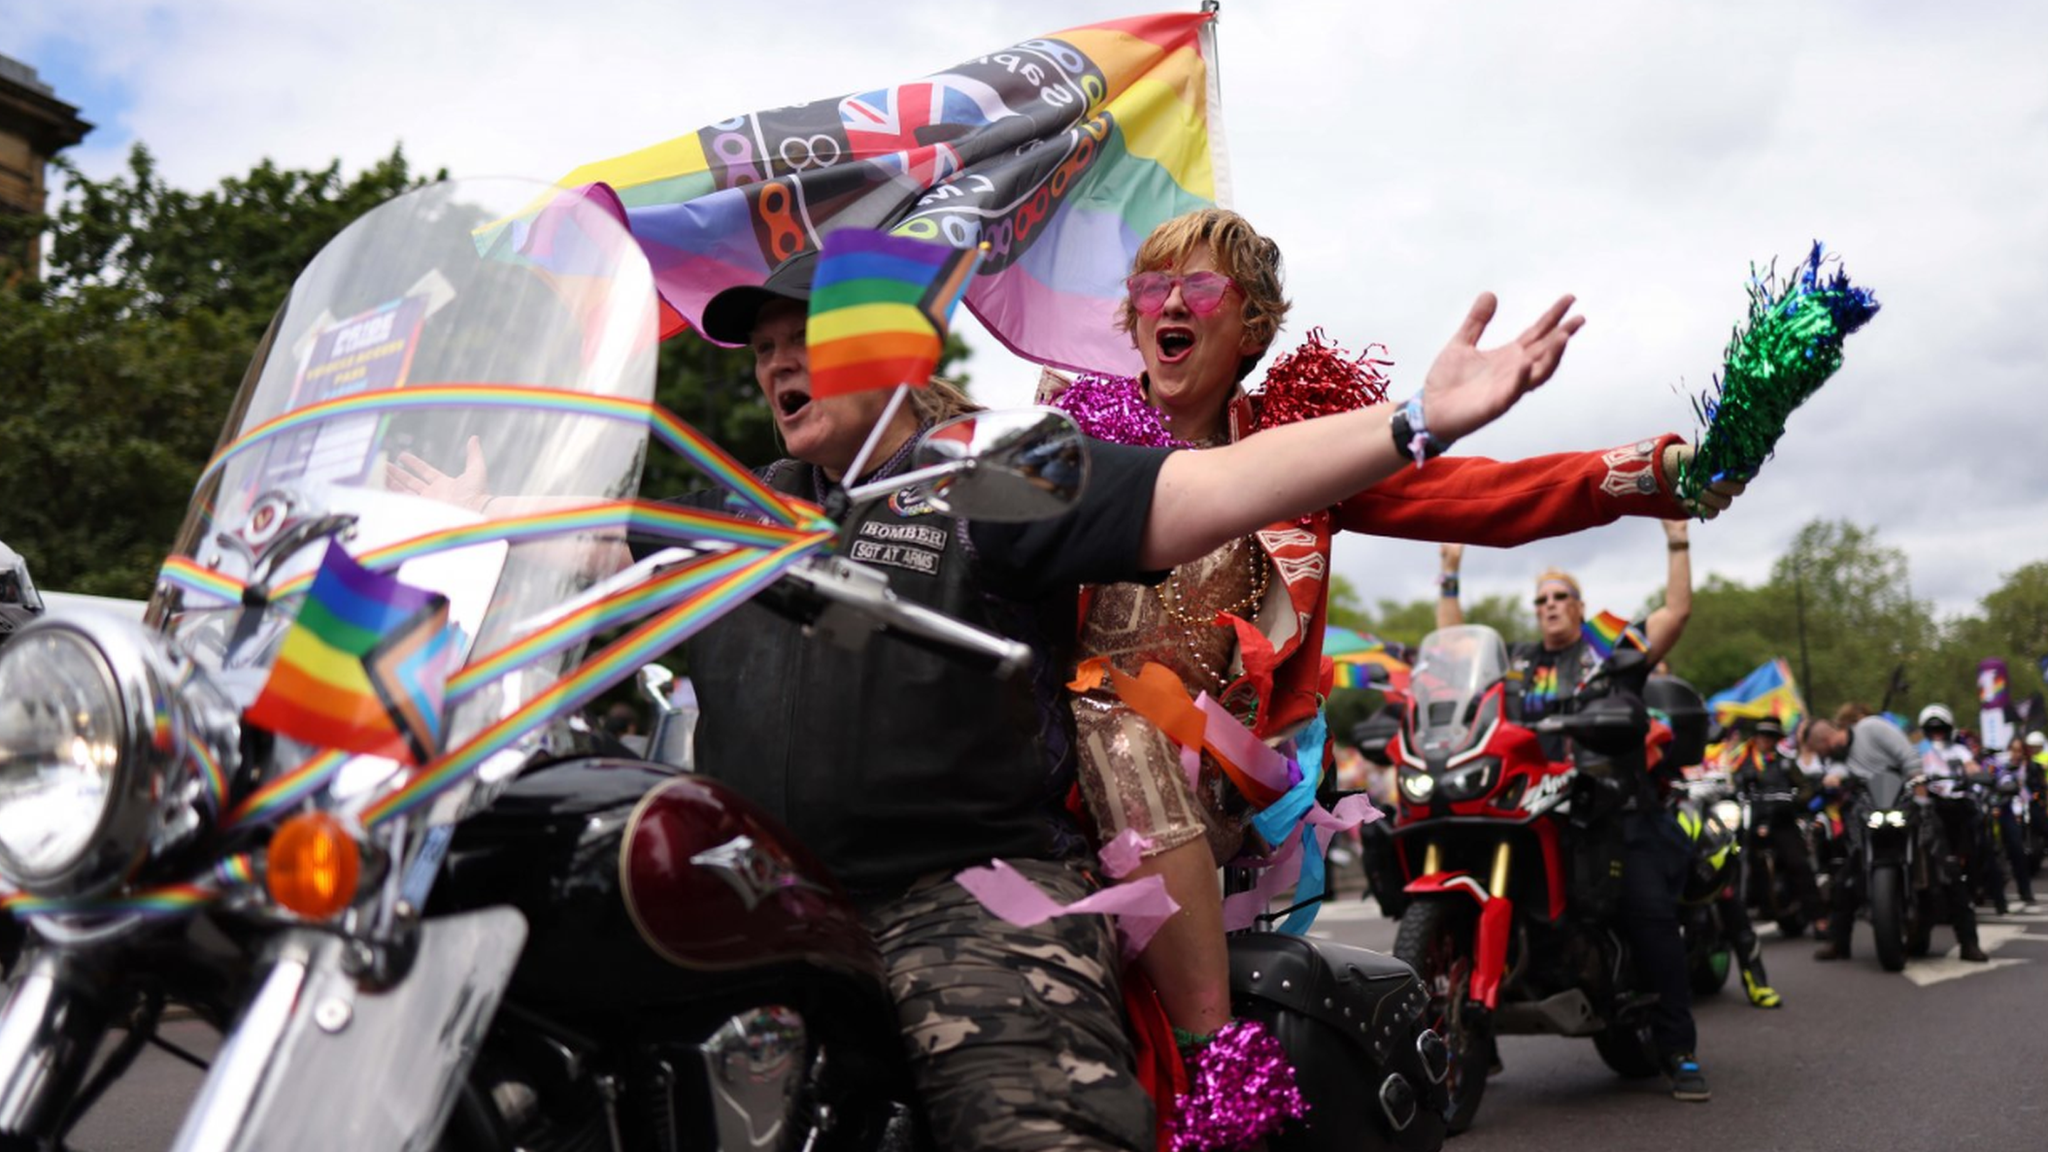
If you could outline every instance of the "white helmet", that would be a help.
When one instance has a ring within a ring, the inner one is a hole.
[[[1941,703],[1927,705],[1919,714],[1917,726],[1924,730],[1931,724],[1937,724],[1953,731],[1956,727],[1953,715],[1949,708]]]

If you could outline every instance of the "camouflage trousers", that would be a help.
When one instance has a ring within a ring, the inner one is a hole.
[[[1008,924],[989,912],[947,875],[922,879],[901,897],[866,907],[864,917],[882,951],[928,1129],[937,1148],[966,1150],[1149,1149],[1154,1145],[1152,1103],[1135,1077],[1120,988],[1120,961],[1114,932],[1105,916],[1061,916],[1027,929]],[[1011,864],[1062,905],[1084,897],[1095,887],[1079,868],[1056,862],[1015,860]]]

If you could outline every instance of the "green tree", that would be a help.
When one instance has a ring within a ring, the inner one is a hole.
[[[181,518],[194,478],[212,450],[252,349],[300,267],[349,221],[388,197],[420,183],[399,151],[353,178],[343,178],[338,164],[317,173],[279,169],[268,161],[211,191],[193,195],[167,186],[147,149],[136,146],[124,174],[100,182],[67,167],[67,190],[54,215],[14,222],[14,227],[50,230],[48,277],[20,278],[0,295],[0,376],[9,382],[10,402],[0,413],[0,488],[11,496],[3,537],[29,559],[39,582],[49,588],[128,597],[145,596]]]

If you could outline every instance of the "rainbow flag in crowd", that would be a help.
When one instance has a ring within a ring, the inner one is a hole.
[[[1741,718],[1753,719],[1771,716],[1778,718],[1790,733],[1805,717],[1805,708],[1788,665],[1783,658],[1772,658],[1733,687],[1709,697],[1707,704],[1716,721],[1726,726]]]
[[[1647,652],[1649,645],[1642,628],[1624,618],[1604,609],[1593,617],[1582,622],[1581,634],[1583,639],[1596,652],[1600,661],[1608,658],[1617,646],[1623,643]]]
[[[806,334],[811,387],[818,398],[901,384],[924,387],[937,366],[950,317],[982,252],[849,227],[827,235],[814,276]]]
[[[319,747],[426,763],[441,750],[443,688],[456,650],[444,596],[403,585],[395,578],[363,568],[340,547],[331,542],[262,691],[247,713],[248,720],[279,734]]]
[[[1113,323],[1135,248],[1161,221],[1226,199],[1219,137],[1208,127],[1218,96],[1212,15],[1197,12],[1134,16],[1036,37],[909,83],[738,116],[644,149],[577,168],[560,181],[565,187],[604,182],[616,191],[654,268],[664,301],[663,336],[694,322],[711,296],[729,286],[760,283],[783,259],[819,248],[825,235],[842,225],[875,228],[964,249],[987,242],[988,255],[966,293],[967,304],[994,334],[1020,356],[1071,369],[1136,374],[1138,355]]]
[[[1331,625],[1326,627],[1323,653],[1334,665],[1333,688],[1395,688],[1405,690],[1412,665],[1381,639],[1352,629]]]

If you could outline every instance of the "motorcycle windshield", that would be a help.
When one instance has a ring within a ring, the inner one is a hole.
[[[1865,783],[1869,800],[1873,807],[1882,810],[1898,809],[1904,807],[1905,778],[1901,773],[1890,771],[1880,771],[1872,774]]]
[[[1410,692],[1414,710],[1416,743],[1422,754],[1453,755],[1467,748],[1480,733],[1475,732],[1478,700],[1505,676],[1507,665],[1506,646],[1496,631],[1484,625],[1465,625],[1432,632],[1425,638],[1411,673]]]
[[[336,237],[300,275],[235,398],[217,457],[195,492],[174,552],[217,574],[277,592],[268,606],[249,609],[160,584],[148,617],[213,672],[244,708],[258,692],[331,540],[360,560],[381,550],[498,520],[636,496],[646,422],[601,415],[603,397],[646,402],[653,394],[658,309],[648,262],[605,200],[521,181],[476,181],[433,184],[379,206]],[[586,537],[476,543],[414,556],[389,570],[402,584],[448,597],[456,666],[503,647],[617,566],[621,544],[594,532]],[[533,658],[446,711],[443,747],[451,746],[531,699],[582,659],[581,645]],[[429,405],[432,385],[497,385],[500,391]],[[559,394],[545,407],[513,389],[537,387]]]

